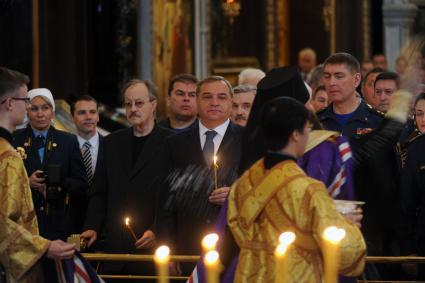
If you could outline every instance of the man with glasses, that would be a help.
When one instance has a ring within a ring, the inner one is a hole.
[[[90,194],[87,218],[85,224],[85,232],[81,235],[89,240],[89,246],[98,238],[100,233],[105,230],[105,253],[140,253],[151,254],[155,241],[154,221],[156,190],[157,184],[160,180],[160,175],[164,170],[163,146],[165,138],[173,133],[154,124],[154,115],[157,104],[156,88],[151,82],[135,79],[127,83],[122,90],[123,100],[127,118],[132,127],[118,131],[107,136],[104,140],[104,148],[101,157],[103,161],[97,168]],[[153,271],[153,266],[137,263],[104,264],[104,271],[110,274],[145,274]],[[137,241],[127,229],[124,221],[128,216]]]
[[[73,256],[75,246],[59,240],[50,241],[39,235],[38,223],[31,198],[31,194],[28,177],[22,159],[28,160],[28,152],[24,152],[22,148],[14,150],[12,146],[12,134],[18,125],[22,124],[25,117],[27,106],[30,100],[27,89],[28,77],[15,71],[0,67],[0,184],[1,209],[0,214],[0,248],[0,262],[6,270],[6,282],[43,282],[41,263],[40,259],[45,255],[49,258],[61,259]]]

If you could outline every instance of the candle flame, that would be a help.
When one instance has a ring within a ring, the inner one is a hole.
[[[213,159],[214,165],[217,165],[217,160],[218,160],[216,155],[214,155]]]
[[[204,257],[205,264],[216,264],[218,261],[219,257],[219,253],[217,251],[213,250],[214,251],[209,251],[209,252],[205,254],[205,259]]]
[[[323,236],[325,239],[326,240],[334,244],[337,244],[345,237],[346,231],[343,229],[338,228],[334,226],[333,226],[326,228],[324,231]]]
[[[157,249],[155,252],[155,258],[157,262],[163,262],[168,261],[169,255],[170,254],[170,250],[168,246],[163,245],[158,248]]]
[[[295,233],[291,232],[283,232],[279,237],[279,242],[281,245],[288,246],[294,242],[296,237]]]
[[[216,233],[212,233],[205,236],[202,241],[202,246],[205,250],[210,251],[215,249],[218,241],[219,237]]]
[[[125,225],[128,226],[129,226],[130,222],[130,218],[128,217],[126,217],[125,220]]]

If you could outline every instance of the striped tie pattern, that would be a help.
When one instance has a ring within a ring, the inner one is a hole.
[[[83,144],[81,152],[82,151],[83,162],[85,166],[88,180],[89,185],[91,185],[93,180],[93,179],[92,158],[90,148],[91,148],[91,144],[87,141]]]

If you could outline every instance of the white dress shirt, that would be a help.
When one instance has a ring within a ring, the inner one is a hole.
[[[82,149],[85,142],[89,142],[91,146],[90,149],[91,156],[92,162],[92,166],[93,174],[94,174],[96,167],[98,153],[99,147],[99,133],[96,132],[96,133],[93,137],[88,140],[83,139],[83,138],[78,135],[77,134],[78,143],[79,141],[80,150]]]
[[[203,149],[206,139],[206,132],[212,130],[216,131],[217,133],[213,139],[214,145],[214,154],[215,156],[217,152],[225,134],[227,129],[230,122],[228,118],[224,123],[213,129],[209,129],[203,125],[201,121],[199,119],[199,132],[200,136],[201,148]]]

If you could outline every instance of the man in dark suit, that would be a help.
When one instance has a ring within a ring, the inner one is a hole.
[[[81,223],[78,218],[80,213],[79,200],[86,197],[88,184],[76,137],[71,134],[57,130],[51,125],[54,114],[55,106],[52,94],[48,89],[43,88],[30,90],[28,95],[31,100],[31,104],[28,109],[29,126],[14,133],[14,147],[24,147],[27,157],[24,162],[29,178],[31,190],[41,236],[51,240],[60,239],[65,241],[70,234],[77,233],[81,231]],[[46,257],[43,263],[45,278],[45,282],[57,282],[54,262]]]
[[[233,91],[229,83],[223,77],[213,76],[205,79],[198,84],[196,92],[199,117],[199,122],[187,131],[168,138],[166,143],[167,153],[166,161],[169,166],[166,183],[163,188],[163,194],[160,199],[164,201],[159,212],[158,221],[159,239],[171,246],[175,254],[195,255],[200,253],[200,243],[203,236],[211,229],[220,208],[226,199],[233,181],[237,178],[238,166],[240,158],[240,148],[242,127],[232,123],[229,119],[231,111]],[[193,264],[183,265],[172,264],[172,272],[176,274],[192,272]],[[217,155],[217,185],[214,180],[213,159]]]
[[[77,132],[77,137],[89,185],[91,185],[98,165],[101,161],[100,159],[103,148],[103,139],[102,135],[98,133],[97,126],[99,121],[98,104],[94,98],[88,95],[84,95],[79,97],[71,103],[71,113]],[[79,209],[78,210],[79,217],[77,218],[79,222],[79,226],[82,229],[86,215],[88,200],[87,195],[78,200]]]
[[[105,252],[112,253],[151,253],[151,249],[155,243],[154,219],[157,188],[160,177],[160,172],[164,172],[163,156],[165,139],[171,132],[155,125],[154,118],[157,102],[156,89],[150,81],[132,80],[124,86],[122,93],[127,118],[132,127],[115,132],[104,138],[102,160],[98,164],[90,192],[88,211],[85,223],[85,231],[81,235],[89,240],[89,246],[96,240],[101,232],[105,232]],[[104,264],[105,271],[112,274],[140,274],[152,271],[143,267],[148,265],[142,265],[134,263]],[[137,240],[128,232],[124,221],[126,217],[130,218],[132,228],[136,234]]]

